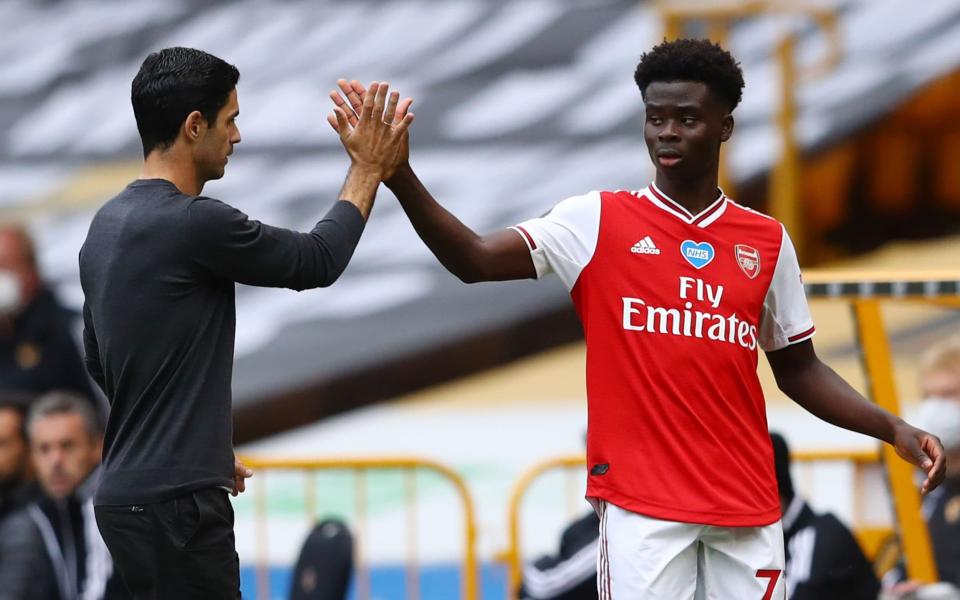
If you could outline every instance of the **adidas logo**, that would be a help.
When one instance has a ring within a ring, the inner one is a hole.
[[[631,253],[638,254],[657,255],[661,254],[661,250],[657,248],[650,236],[646,236],[631,247]]]

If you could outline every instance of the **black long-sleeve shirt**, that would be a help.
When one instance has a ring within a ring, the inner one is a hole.
[[[344,270],[366,224],[357,207],[339,200],[309,234],[262,225],[230,206],[211,198],[187,196],[166,180],[136,180],[95,214],[80,254],[80,278],[85,297],[83,315],[87,370],[105,393],[111,405],[104,442],[103,471],[95,501],[99,506],[159,502],[200,488],[233,485],[231,386],[235,331],[235,283],[300,290],[331,285]]]

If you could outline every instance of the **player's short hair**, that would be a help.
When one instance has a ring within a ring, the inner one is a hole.
[[[647,86],[653,81],[691,81],[704,83],[715,96],[728,105],[730,112],[740,103],[744,86],[743,74],[739,64],[727,50],[708,40],[684,38],[671,41],[664,41],[647,52],[643,54],[635,70],[634,79],[645,100]]]
[[[146,57],[132,83],[131,90],[131,99],[145,158],[152,150],[168,148],[176,139],[180,127],[191,112],[199,110],[209,125],[214,125],[218,113],[226,103],[239,78],[239,72],[236,67],[213,55],[193,48],[171,47],[152,53]]]
[[[934,372],[953,372],[960,376],[960,335],[955,335],[932,347],[923,354],[920,363],[920,373],[921,377]]]
[[[100,437],[104,432],[103,420],[91,401],[79,394],[73,392],[57,390],[45,394],[37,399],[30,407],[27,415],[26,426],[28,437],[33,432],[33,426],[38,420],[55,415],[66,414],[74,414],[79,415],[83,418],[87,432],[92,438]]]

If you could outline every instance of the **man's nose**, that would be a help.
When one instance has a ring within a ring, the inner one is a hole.
[[[658,134],[658,139],[661,141],[674,141],[680,138],[676,130],[676,124],[672,120],[664,123]]]

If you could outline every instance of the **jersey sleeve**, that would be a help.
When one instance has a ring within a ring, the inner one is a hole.
[[[546,215],[520,223],[511,228],[522,236],[528,246],[538,279],[549,273],[556,273],[569,290],[573,288],[582,270],[591,260],[596,248],[599,233],[601,202],[599,192],[592,192],[585,195],[568,198],[557,205]]]
[[[795,343],[809,339],[815,334],[815,328],[806,299],[800,270],[795,250],[788,234],[784,228],[781,243],[781,248],[773,276],[764,303],[760,327],[760,347],[767,352],[778,350]]]

